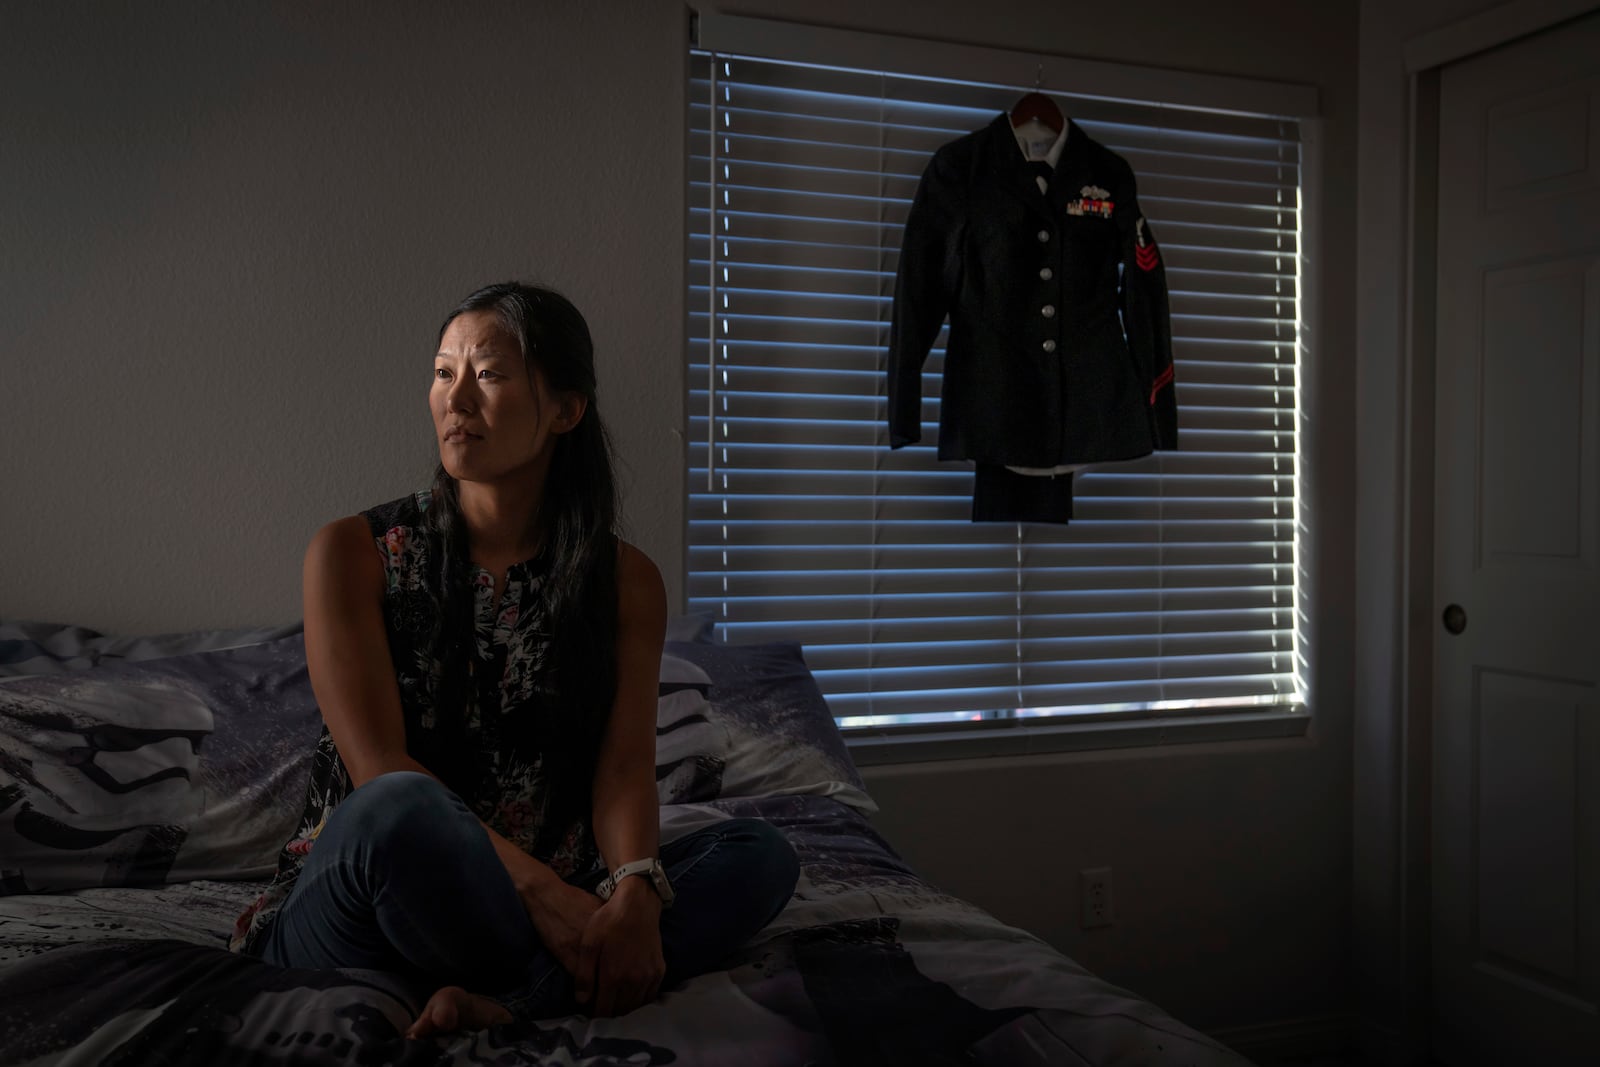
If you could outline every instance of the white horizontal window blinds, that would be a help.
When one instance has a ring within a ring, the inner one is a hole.
[[[986,124],[1020,95],[1014,89],[698,53],[692,56],[689,343],[690,478],[689,595],[691,609],[715,614],[719,641],[799,641],[842,726],[1052,715],[1115,715],[1298,702],[1295,587],[1299,144],[1294,121],[1058,96],[1067,114],[1134,167],[1142,206],[1167,260],[1182,450],[1080,473],[1071,525],[971,523],[972,466],[936,460],[943,335],[925,366],[922,444],[892,452],[886,444],[884,363],[901,229],[923,168],[938,146]]]

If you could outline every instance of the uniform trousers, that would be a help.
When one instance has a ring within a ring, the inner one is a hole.
[[[1039,522],[1066,524],[1073,516],[1073,475],[1069,472],[1056,475],[1023,475],[999,464],[977,463],[975,469],[972,521]]]

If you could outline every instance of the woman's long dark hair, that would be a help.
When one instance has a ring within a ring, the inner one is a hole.
[[[551,390],[581,393],[588,405],[577,426],[555,437],[553,453],[538,512],[529,516],[531,540],[539,543],[545,622],[550,632],[549,657],[543,667],[554,690],[554,704],[504,719],[513,747],[561,753],[545,765],[568,776],[573,787],[591,781],[593,764],[615,694],[617,507],[610,441],[597,407],[593,342],[586,321],[576,307],[556,291],[517,283],[501,283],[478,289],[452,310],[440,327],[440,339],[455,317],[471,311],[491,311],[520,344],[531,386],[537,391],[536,368]],[[424,525],[427,548],[426,589],[436,608],[432,650],[441,670],[433,697],[436,719],[445,732],[447,752],[428,753],[428,765],[469,801],[482,771],[458,743],[471,687],[469,663],[474,653],[474,604],[467,528],[460,506],[456,480],[439,464]],[[586,807],[589,789],[582,787],[581,800]]]

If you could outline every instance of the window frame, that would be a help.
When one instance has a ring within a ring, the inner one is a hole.
[[[1005,84],[1020,70],[1034,69],[1037,86],[1052,92],[1174,107],[1291,119],[1298,124],[1300,145],[1300,227],[1297,365],[1308,363],[1307,331],[1316,302],[1315,195],[1321,172],[1317,91],[1314,87],[1026,53],[782,23],[763,19],[708,14],[697,17],[692,52],[737,56],[988,85]],[[1228,707],[1201,712],[1185,709],[1100,713],[1057,719],[1002,718],[971,722],[914,723],[843,728],[855,762],[862,765],[1225,741],[1298,738],[1309,735],[1313,719],[1307,702],[1258,707]],[[1297,508],[1296,589],[1309,594],[1313,539],[1303,511]],[[1304,657],[1296,667],[1307,701],[1313,689],[1310,655],[1313,631],[1302,594],[1296,627]],[[1308,378],[1300,377],[1295,418],[1302,422],[1310,403]],[[1312,477],[1304,465],[1295,471],[1297,501],[1311,489]],[[1298,426],[1302,462],[1310,448],[1302,427]],[[689,332],[689,344],[706,343]]]

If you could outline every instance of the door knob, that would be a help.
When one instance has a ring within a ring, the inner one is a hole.
[[[1467,616],[1465,610],[1458,604],[1452,603],[1444,609],[1442,620],[1447,631],[1455,636],[1463,632],[1467,624]]]

